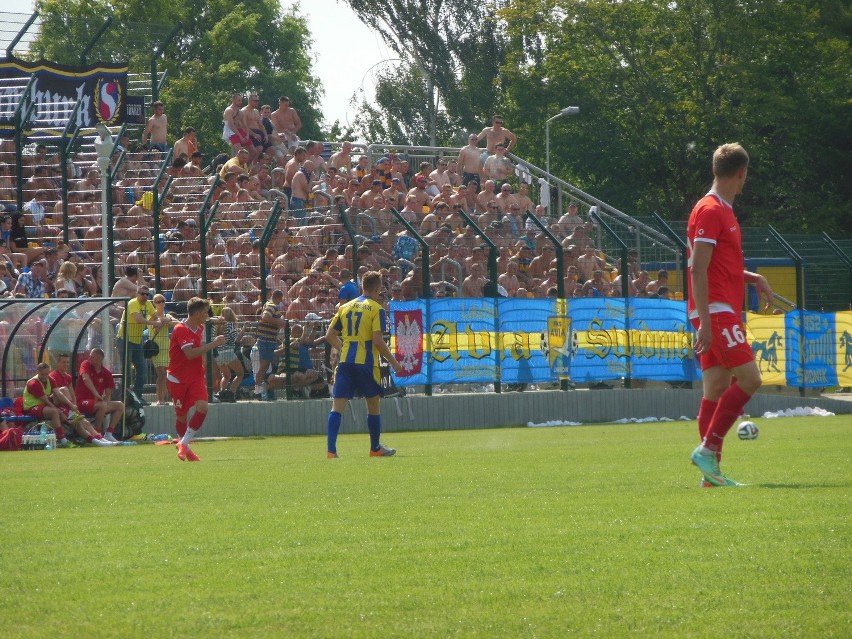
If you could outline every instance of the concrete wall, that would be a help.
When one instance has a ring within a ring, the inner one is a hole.
[[[613,390],[542,391],[533,392],[448,394],[426,397],[421,395],[397,400],[403,416],[397,414],[396,399],[383,400],[383,431],[401,431],[469,429],[537,423],[555,420],[582,422],[609,422],[624,418],[666,417],[676,419],[682,416],[695,418],[700,397],[699,390]],[[326,399],[265,402],[252,401],[212,405],[202,433],[209,436],[324,435],[331,401]],[[852,402],[819,398],[805,398],[764,394],[758,394],[746,407],[750,415],[759,416],[766,412],[801,406],[820,407],[838,414],[852,412]],[[146,407],[146,433],[174,433],[174,415],[172,407]],[[354,401],[356,425],[349,410],[344,417],[342,432],[366,432],[366,413],[363,400]],[[407,404],[409,400],[414,419],[410,420]]]

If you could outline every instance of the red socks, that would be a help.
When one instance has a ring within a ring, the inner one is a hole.
[[[193,415],[189,422],[189,426],[192,430],[196,431],[200,430],[202,426],[207,414],[202,412],[196,411]]]
[[[186,421],[177,421],[175,426],[178,438],[182,438],[186,432],[187,428],[187,424]]]
[[[698,426],[699,436],[702,441],[705,439],[709,431],[710,424],[717,407],[718,402],[711,401],[705,398],[702,398],[699,409],[698,416]]]
[[[705,446],[715,451],[721,451],[723,441],[725,436],[741,413],[745,405],[750,400],[751,396],[741,389],[738,384],[734,383],[722,394],[712,418],[705,440]]]

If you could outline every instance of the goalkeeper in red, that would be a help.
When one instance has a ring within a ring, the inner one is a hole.
[[[368,415],[367,420],[370,437],[370,456],[382,457],[395,455],[396,450],[380,444],[381,427],[380,404],[383,393],[380,381],[380,355],[386,359],[395,372],[400,373],[403,368],[393,356],[383,338],[383,330],[385,326],[385,311],[377,300],[381,292],[382,284],[381,274],[375,271],[365,273],[362,279],[362,295],[340,307],[332,319],[325,338],[339,353],[332,394],[333,400],[332,408],[328,418],[328,458],[338,458],[336,443],[344,411],[349,401],[358,393],[366,399]]]
[[[199,461],[199,457],[189,447],[194,436],[202,426],[208,411],[208,396],[205,376],[204,355],[209,351],[224,344],[225,337],[221,334],[208,344],[203,344],[204,328],[210,306],[209,300],[193,297],[187,304],[188,317],[174,328],[170,339],[169,356],[169,364],[166,377],[168,390],[173,400],[176,416],[176,430],[180,440],[177,446],[178,458],[182,461]],[[187,421],[190,409],[195,409],[192,418]]]
[[[763,276],[745,270],[740,227],[732,208],[735,197],[741,193],[748,174],[749,156],[739,143],[721,145],[714,153],[712,165],[714,177],[712,188],[695,206],[690,215],[687,230],[691,286],[688,310],[690,319],[697,332],[694,348],[699,358],[703,376],[703,394],[698,415],[699,434],[703,442],[692,452],[691,459],[704,475],[704,486],[739,486],[722,474],[719,466],[724,438],[748,401],[761,385],[761,377],[751,348],[747,341],[741,315],[746,283],[754,284],[760,296],[765,296],[768,305],[772,298],[771,288]]]

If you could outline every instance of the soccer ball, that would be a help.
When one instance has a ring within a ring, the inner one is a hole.
[[[742,440],[754,440],[758,438],[759,434],[759,428],[753,421],[741,421],[737,428],[737,435]]]

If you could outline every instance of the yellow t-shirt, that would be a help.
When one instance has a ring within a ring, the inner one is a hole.
[[[128,303],[127,310],[127,340],[129,343],[140,344],[142,341],[143,333],[147,326],[136,321],[134,314],[140,314],[146,319],[155,315],[156,311],[153,304],[149,299],[144,302],[140,302],[137,297]],[[117,334],[118,339],[124,337],[125,316],[122,315]]]

